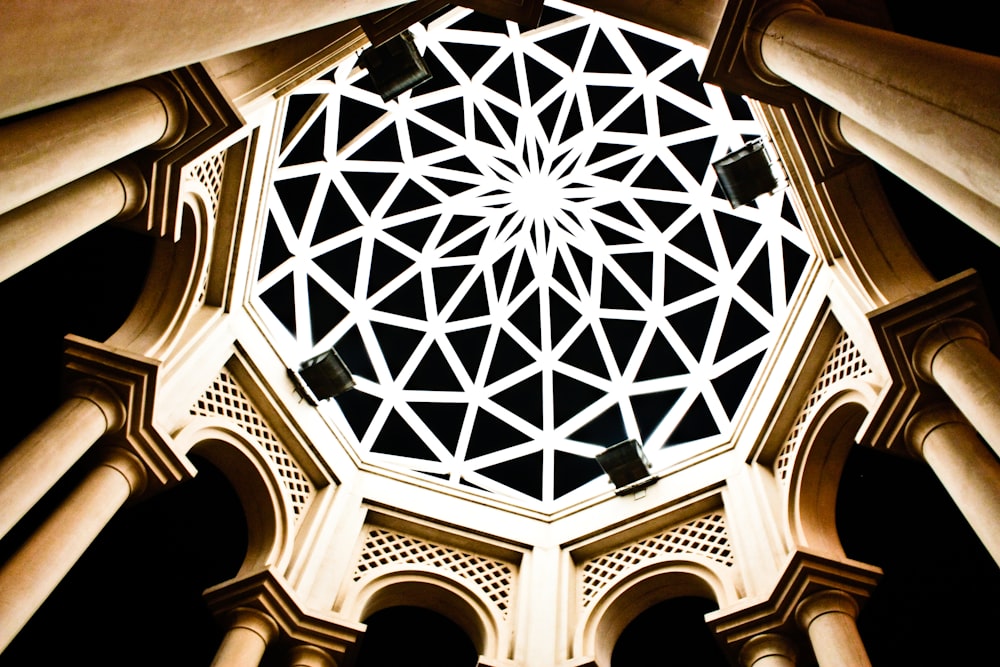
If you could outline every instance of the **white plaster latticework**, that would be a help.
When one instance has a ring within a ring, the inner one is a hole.
[[[585,563],[579,572],[581,602],[584,607],[588,606],[606,586],[630,570],[666,555],[684,553],[704,556],[727,566],[733,566],[734,560],[729,542],[724,514],[714,512],[651,537],[644,538],[634,543],[599,556]]]
[[[225,150],[205,156],[199,161],[187,166],[187,178],[198,182],[203,186],[210,199],[206,202],[210,207],[210,211],[214,220],[217,216],[221,192],[223,174],[225,165],[226,151]]]
[[[721,193],[711,162],[763,132],[743,100],[697,80],[704,51],[680,39],[554,0],[541,27],[529,31],[458,8],[410,29],[435,75],[391,104],[382,102],[354,58],[289,95],[274,175],[254,299],[275,345],[291,358],[305,359],[335,345],[357,380],[356,390],[324,406],[367,460],[431,475],[450,484],[511,497],[531,507],[598,491],[601,473],[593,458],[602,448],[631,437],[639,440],[655,464],[694,448],[715,446],[728,439],[737,413],[783,320],[811,251],[784,193],[734,210]]]
[[[509,610],[512,584],[516,573],[511,566],[498,560],[457,550],[418,538],[378,528],[369,528],[353,577],[356,582],[379,568],[399,564],[417,564],[434,569],[444,570],[462,578],[484,593],[506,619]]]
[[[787,484],[791,463],[800,444],[807,424],[823,398],[833,386],[845,379],[862,377],[871,373],[871,369],[845,331],[838,338],[794,423],[786,440],[774,463],[775,474],[783,484]]]
[[[232,375],[223,369],[218,376],[190,410],[192,414],[211,417],[220,416],[230,419],[250,434],[272,463],[290,500],[295,520],[301,518],[312,497],[314,490],[313,485],[303,470],[278,439],[266,421],[258,412]]]

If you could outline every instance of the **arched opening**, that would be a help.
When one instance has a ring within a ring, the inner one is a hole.
[[[632,667],[643,664],[667,664],[673,667],[729,667],[729,662],[704,619],[705,614],[718,609],[718,605],[714,600],[693,596],[683,596],[662,601],[645,610],[626,626],[615,645],[611,659],[611,667]]]
[[[247,548],[246,523],[237,495],[223,475],[211,465],[192,456],[199,472],[194,478],[121,511],[94,542],[27,625],[0,656],[0,667],[30,664],[80,664],[95,662],[108,667],[123,667],[139,664],[155,667],[210,664],[222,637],[222,630],[204,604],[201,594],[206,588],[233,577],[241,567]]]
[[[442,614],[415,606],[397,606],[380,609],[364,620],[368,628],[363,637],[355,667],[391,667],[395,665],[405,665],[409,667],[475,667],[478,661],[478,653],[472,641],[458,625]]]
[[[110,225],[102,225],[4,281],[0,281],[0,302],[4,315],[4,326],[0,327],[0,348],[5,351],[5,382],[17,390],[8,392],[5,399],[4,428],[0,436],[0,454],[6,453],[62,403],[63,395],[59,380],[64,363],[62,354],[64,336],[71,333],[94,341],[104,341],[118,329],[134,309],[149,271],[155,242],[151,237]]]
[[[618,642],[627,627],[644,612],[665,603],[678,604],[673,600],[684,599],[710,600],[711,607],[700,613],[690,612],[704,626],[704,613],[727,606],[736,598],[733,584],[727,572],[700,559],[674,558],[665,563],[656,563],[623,576],[596,604],[589,618],[581,628],[574,651],[576,655],[592,657],[600,667],[609,667]],[[653,636],[661,637],[662,633],[658,630]],[[662,653],[662,645],[654,653]]]
[[[860,632],[874,667],[908,664],[989,664],[995,661],[996,651],[994,638],[1000,613],[982,602],[1000,597],[1000,571],[943,487],[926,464],[855,445],[846,459],[836,505],[837,529],[847,557],[882,567],[884,575],[857,617]]]

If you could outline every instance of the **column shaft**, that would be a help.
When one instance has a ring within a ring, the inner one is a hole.
[[[929,410],[918,413],[907,426],[906,436],[909,447],[927,462],[994,559],[1000,564],[1000,463],[991,451],[982,443],[973,429],[957,410],[946,408]]]
[[[990,351],[986,332],[973,321],[956,318],[937,323],[928,329],[918,341],[913,356],[914,366],[924,379],[938,384],[995,452],[1000,456],[1000,360]]]
[[[819,667],[871,667],[870,661],[857,629],[855,620],[858,610],[857,605],[848,594],[835,590],[828,590],[811,595],[801,602],[797,608],[796,615],[799,625],[807,631]]]
[[[47,420],[40,425],[0,462],[0,536],[5,535],[83,455],[103,434],[119,429],[124,422],[125,410],[119,399],[109,387],[97,382],[86,382],[75,386],[74,395],[67,399]]]
[[[0,33],[0,62],[6,63],[0,75],[0,117],[7,117],[172,70],[210,58],[308,31],[399,4],[404,0],[298,0],[278,5],[270,0],[175,0],[168,4],[155,0],[132,0],[128,2],[109,2],[105,0],[79,0],[61,4],[57,13],[44,3],[24,2],[4,3],[3,29]]]
[[[59,108],[5,126],[0,131],[0,214],[9,211],[150,145],[174,140],[184,128],[185,109],[183,96],[169,83],[163,82],[158,85],[131,85],[104,92]]]
[[[111,451],[106,459],[94,468],[80,485],[10,559],[0,570],[0,652],[4,649],[46,599],[127,499],[144,486],[145,472],[142,463],[132,454],[117,449]]]
[[[210,667],[257,667],[269,643],[278,634],[278,627],[272,619],[262,612],[252,609],[241,608],[233,611],[230,616],[230,628],[226,633]]]
[[[1000,151],[1000,66],[1000,59],[794,9],[778,15],[762,29],[759,55],[770,74],[791,83],[853,119],[871,131],[995,205],[1000,205],[1000,168],[995,157]]]
[[[932,167],[927,165],[883,139],[849,117],[839,114],[839,129],[843,138],[850,146],[866,155],[912,186],[995,244],[1000,246],[1000,208],[968,190]]]
[[[115,219],[126,219],[136,214],[146,202],[146,183],[138,170],[124,163],[114,166],[102,168],[22,206],[0,215],[0,281],[6,279],[102,224]]]

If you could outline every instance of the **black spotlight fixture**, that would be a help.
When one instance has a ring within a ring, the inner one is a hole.
[[[302,396],[313,405],[317,405],[319,401],[323,401],[337,396],[349,390],[355,386],[355,382],[349,370],[337,352],[332,348],[304,362],[298,370],[288,369],[289,374]]]
[[[407,30],[379,45],[364,50],[359,57],[358,64],[367,71],[374,87],[385,102],[393,100],[406,91],[431,78],[431,73],[417,49],[411,32]]]
[[[721,158],[712,164],[724,193],[734,209],[766,193],[772,193],[779,187],[763,139],[758,138],[749,142],[742,147]]]
[[[658,477],[650,473],[651,464],[637,440],[629,439],[608,447],[596,456],[596,460],[615,486],[617,495],[624,495],[645,487],[657,481]]]

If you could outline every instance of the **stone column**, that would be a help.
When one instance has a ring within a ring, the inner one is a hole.
[[[166,79],[158,78],[104,92],[5,126],[0,130],[0,212],[5,213],[146,147],[166,147],[181,138],[187,126],[186,102],[183,94]]]
[[[108,2],[104,0],[78,0],[62,4],[56,12],[47,3],[27,2],[5,3],[0,43],[0,61],[5,65],[0,75],[0,119],[165,72],[218,56],[287,37],[401,4],[404,0],[302,0],[278,4],[270,0],[174,0],[168,4],[157,0],[132,0],[128,2]]]
[[[113,390],[101,382],[89,380],[73,385],[71,395],[58,409],[0,461],[0,536],[5,535],[91,447],[101,436],[119,430],[125,422],[126,408]]]
[[[325,651],[317,647],[306,644],[301,644],[292,648],[289,654],[288,663],[289,667],[337,667],[335,660]]]
[[[828,589],[808,596],[797,605],[795,615],[797,623],[808,633],[819,667],[872,667],[857,628],[855,620],[858,612],[858,605],[849,594],[834,589]]]
[[[1000,454],[1000,360],[990,351],[988,337],[985,330],[975,322],[961,318],[953,318],[933,324],[918,338],[912,357],[913,366],[922,379],[940,386],[951,400],[999,456]]]
[[[104,452],[101,460],[81,483],[0,570],[0,652],[4,649],[33,615],[128,498],[141,492],[145,485],[147,470],[138,458],[122,449],[113,448]]]
[[[907,444],[912,451],[928,463],[994,559],[1000,564],[1000,463],[994,455],[982,442],[962,414],[953,408],[946,406],[922,411],[913,416],[907,424],[905,435]]]
[[[131,218],[139,212],[146,202],[147,190],[144,178],[135,166],[127,161],[103,168],[4,214],[0,214],[0,282],[8,278],[77,238],[108,221]]]
[[[845,144],[844,148],[860,151],[912,186],[995,244],[1000,245],[1000,208],[958,184],[934,168],[921,162],[847,116],[837,113],[838,133]]]
[[[744,644],[739,655],[740,664],[744,667],[795,667],[797,652],[793,644],[787,637],[774,633],[765,633],[753,637]]]
[[[1000,121],[1000,59],[819,15],[812,4],[805,1],[774,6],[754,20],[745,48],[758,76],[767,81],[791,84],[812,95],[992,204],[1000,206]]]
[[[260,662],[268,645],[278,634],[278,627],[274,620],[264,612],[248,608],[238,608],[229,613],[230,625],[210,667],[256,667]]]

